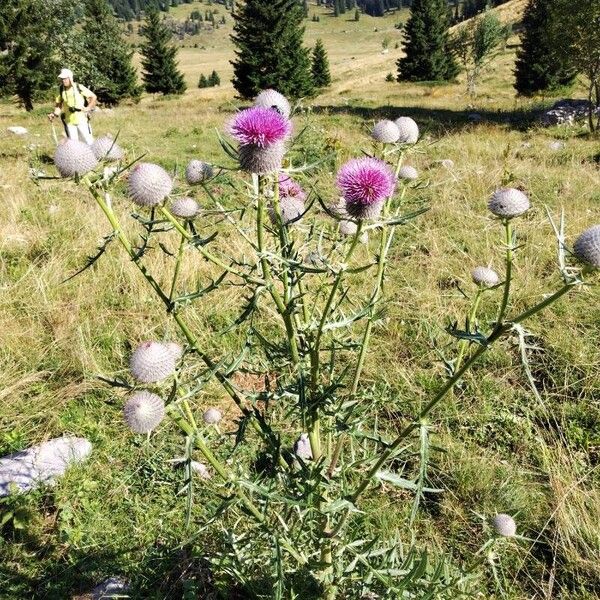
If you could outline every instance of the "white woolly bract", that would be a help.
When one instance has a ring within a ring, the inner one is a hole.
[[[96,167],[98,162],[90,146],[80,141],[69,139],[64,139],[56,148],[54,156],[54,163],[59,172],[62,177],[72,177],[76,175],[82,176],[91,171]]]
[[[418,171],[412,166],[408,165],[404,165],[399,169],[398,176],[400,179],[414,180],[418,178]]]
[[[171,192],[173,186],[173,182],[170,176],[163,168],[158,165],[150,163],[138,163],[131,172],[128,179],[128,184],[129,194],[136,203],[142,206],[154,206],[160,204]]]
[[[285,96],[275,90],[267,89],[260,92],[254,101],[254,105],[268,108],[272,108],[276,110],[285,117],[289,118],[291,111],[291,107],[289,102]]]
[[[103,136],[96,139],[93,143],[91,147],[94,154],[98,160],[107,160],[116,161],[121,160],[124,156],[123,150],[117,144],[111,136]]]
[[[385,200],[370,204],[365,204],[350,202],[346,202],[346,211],[349,216],[355,219],[374,219],[380,216]]]
[[[586,264],[595,268],[600,268],[600,225],[595,225],[584,231],[576,240],[573,250],[576,257]]]
[[[175,372],[176,362],[177,359],[172,347],[162,343],[154,341],[149,341],[141,344],[136,348],[131,357],[130,362],[130,370],[134,378],[143,383],[151,383],[160,381],[170,376]]]
[[[499,283],[499,277],[497,273],[492,269],[484,266],[480,266],[473,269],[471,274],[474,282],[478,285],[484,287],[493,287]]]
[[[394,143],[398,141],[400,137],[400,131],[397,125],[393,121],[387,120],[383,120],[376,123],[374,126],[371,134],[372,138],[381,143]]]
[[[171,213],[176,216],[182,218],[191,219],[197,216],[200,210],[200,207],[197,201],[189,197],[182,197],[174,200],[171,206]]]
[[[198,160],[191,160],[186,167],[185,175],[187,183],[191,185],[195,185],[212,178],[214,174],[213,167],[208,163]]]
[[[222,412],[216,408],[212,407],[208,409],[203,413],[203,419],[206,424],[216,424],[220,422],[222,418]]]
[[[124,419],[132,431],[136,433],[148,433],[155,429],[163,419],[165,414],[165,406],[163,400],[155,394],[145,391],[134,393],[127,401],[123,409]]]
[[[163,344],[172,355],[175,361],[179,360],[183,354],[183,349],[181,345],[175,342],[168,342]]]
[[[495,516],[492,521],[492,524],[497,535],[505,537],[514,537],[516,533],[516,524],[514,520],[511,516],[507,514],[502,513]]]
[[[527,211],[530,207],[530,203],[528,197],[520,190],[513,188],[500,188],[494,192],[488,203],[488,209],[495,215],[502,218],[510,219],[521,215]]]
[[[238,152],[240,167],[244,171],[261,175],[272,173],[280,170],[285,152],[285,146],[283,142],[277,142],[264,148],[252,145],[246,145],[240,146]]]
[[[417,124],[411,117],[401,117],[395,120],[395,123],[399,130],[399,143],[413,144],[417,142],[419,137],[419,129]]]

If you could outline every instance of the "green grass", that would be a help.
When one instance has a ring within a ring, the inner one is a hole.
[[[64,433],[88,436],[95,448],[88,463],[69,472],[55,488],[35,492],[19,500],[32,516],[24,533],[5,528],[0,539],[0,598],[68,598],[84,592],[108,575],[123,574],[132,580],[137,598],[204,598],[210,576],[203,558],[219,540],[184,528],[185,496],[176,495],[184,476],[167,461],[182,453],[174,427],[165,426],[147,442],[134,439],[121,421],[122,395],[107,388],[95,376],[124,374],[131,345],[152,337],[177,333],[116,246],[91,270],[66,284],[61,282],[78,268],[108,230],[91,200],[75,184],[33,183],[28,178],[29,162],[51,172],[52,138],[42,107],[29,115],[2,103],[0,115],[0,454]],[[431,184],[419,193],[432,204],[429,213],[401,231],[392,252],[386,317],[378,326],[366,370],[365,386],[373,385],[373,403],[382,411],[381,425],[393,432],[436,389],[443,374],[432,340],[442,348],[450,341],[443,328],[451,321],[463,318],[467,305],[457,286],[471,292],[470,268],[490,262],[501,271],[501,233],[486,212],[486,198],[500,184],[521,185],[530,192],[533,208],[516,226],[523,248],[517,253],[514,311],[528,305],[556,286],[555,242],[543,208],[566,211],[569,241],[584,228],[600,221],[597,143],[577,130],[540,129],[529,113],[534,103],[515,99],[510,78],[513,50],[503,53],[483,79],[475,107],[470,107],[462,83],[444,86],[385,83],[399,53],[393,46],[401,35],[393,26],[404,14],[376,20],[363,15],[358,23],[334,18],[323,15],[320,23],[307,22],[307,43],[323,36],[330,57],[334,83],[323,95],[303,103],[311,112],[296,119],[296,130],[309,123],[304,152],[309,160],[336,151],[335,159],[318,175],[320,190],[333,199],[333,171],[345,159],[369,148],[367,132],[375,119],[405,114],[416,118],[431,146],[411,160]],[[598,358],[600,309],[596,290],[590,288],[566,299],[527,325],[540,348],[530,359],[544,401],[541,405],[531,393],[514,344],[500,344],[469,374],[463,387],[431,416],[431,484],[446,491],[423,502],[415,526],[419,542],[436,553],[451,553],[457,561],[468,559],[487,537],[481,517],[498,511],[516,514],[520,532],[535,542],[509,544],[498,565],[505,592],[500,595],[488,570],[478,581],[481,598],[590,600],[599,596],[600,416],[600,362]],[[190,88],[183,98],[144,97],[140,104],[103,112],[93,119],[96,133],[120,131],[120,140],[132,156],[147,152],[146,159],[179,169],[192,157],[224,163],[216,135],[238,105],[229,83],[231,51],[228,25],[214,33],[185,41],[179,57]],[[216,357],[240,342],[234,334],[216,340],[214,333],[236,314],[236,291],[225,290],[186,314],[209,352]],[[404,524],[413,499],[389,490],[387,495],[369,497],[367,527],[411,541]],[[237,413],[215,384],[194,401],[196,410],[218,403],[230,421]],[[194,88],[200,73],[217,69],[225,85],[204,91]],[[193,519],[200,524],[212,492],[198,485]],[[30,135],[21,139],[3,132],[12,123],[29,127]],[[190,261],[184,267],[184,280],[192,282],[198,266]],[[551,151],[549,142],[561,138],[567,143],[563,151]],[[467,115],[475,110],[485,117],[481,124],[470,124]],[[485,302],[481,314],[493,319],[496,304]],[[451,157],[456,167],[447,171],[434,161]],[[166,274],[167,261],[156,254],[158,276]],[[200,6],[192,3],[171,12],[178,17]],[[118,212],[126,216],[130,205],[117,197]],[[385,36],[391,37],[389,54],[380,54]],[[225,235],[219,243],[236,243]]]

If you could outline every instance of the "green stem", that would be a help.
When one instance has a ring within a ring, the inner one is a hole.
[[[484,290],[478,289],[474,302],[467,321],[467,326],[470,331],[471,325],[475,322],[478,309],[482,296]],[[469,340],[461,340],[459,348],[459,353],[455,363],[454,370],[459,369],[463,359],[465,351],[466,351],[469,344]]]
[[[511,221],[508,219],[504,221],[505,234],[506,254],[505,261],[506,265],[503,297],[496,321],[497,324],[502,324],[508,306],[512,277],[513,245],[513,233]]]
[[[169,302],[172,306],[173,299],[180,270],[186,240],[185,236],[181,235],[175,266],[169,296]]]

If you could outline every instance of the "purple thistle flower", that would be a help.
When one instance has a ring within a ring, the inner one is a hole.
[[[252,107],[239,112],[231,122],[229,126],[229,130],[231,134],[241,146],[253,146],[261,148],[265,148],[274,144],[282,141],[290,135],[292,128],[291,123],[287,118],[276,111],[263,107]]]
[[[393,194],[395,183],[394,173],[386,163],[378,159],[366,157],[349,161],[340,168],[337,177],[337,184],[346,202],[347,212],[352,216],[359,219],[376,217],[381,210],[384,200]]]
[[[283,173],[279,175],[279,189],[280,199],[289,198],[304,202],[306,198],[306,193],[297,182],[287,175]]]

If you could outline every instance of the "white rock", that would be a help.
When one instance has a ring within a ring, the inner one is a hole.
[[[92,591],[92,600],[102,600],[112,598],[129,598],[128,591],[129,593],[129,585],[125,580],[119,577],[110,577],[102,583],[95,587]]]
[[[191,461],[191,468],[200,478],[208,480],[212,478],[212,476],[206,465],[200,462],[196,461]]]
[[[16,135],[24,135],[28,133],[28,131],[25,127],[19,126],[12,126],[7,128],[7,131]]]
[[[549,148],[554,151],[559,151],[565,148],[565,143],[557,140],[550,143],[549,144]]]
[[[92,450],[92,445],[86,438],[68,437],[62,437],[53,439],[23,451],[15,453],[0,459],[0,497],[8,495],[12,486],[23,492],[31,490],[41,483],[52,483],[56,477],[62,476],[72,463],[83,461]]]

